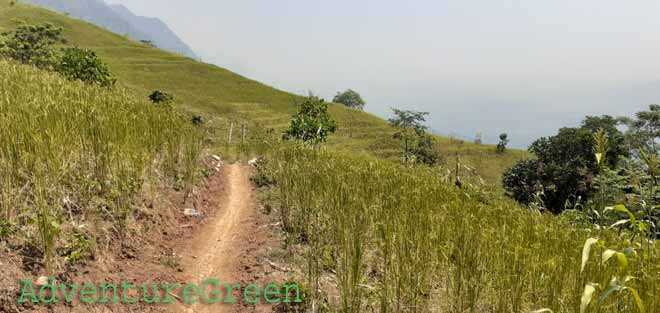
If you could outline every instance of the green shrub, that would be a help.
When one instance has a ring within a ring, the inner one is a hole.
[[[0,44],[0,55],[14,59],[24,64],[33,65],[40,68],[51,68],[56,61],[56,54],[54,49],[54,45],[65,42],[61,35],[63,30],[50,24],[46,23],[37,25],[26,25],[20,26],[14,30],[0,33],[5,38]]]
[[[13,225],[7,220],[3,218],[0,218],[0,240],[4,239],[13,234],[15,230]]]
[[[315,145],[325,142],[330,134],[335,132],[337,128],[336,122],[330,116],[328,112],[328,104],[322,99],[311,95],[299,104],[299,112],[294,115],[290,123],[289,127],[285,132],[283,138],[291,140],[299,140],[303,142]]]
[[[506,133],[502,133],[499,137],[500,141],[498,143],[496,147],[496,151],[499,153],[501,153],[505,152],[507,144],[509,143],[508,135]]]
[[[561,128],[556,136],[541,138],[532,143],[528,150],[538,159],[534,161],[522,161],[503,174],[503,184],[508,194],[522,203],[527,204],[532,200],[532,196],[539,192],[546,207],[553,212],[558,213],[568,207],[572,207],[578,199],[588,199],[594,194],[594,178],[600,171],[595,155],[593,135],[596,129],[603,129],[608,138],[612,138],[607,152],[603,160],[608,167],[615,168],[620,158],[628,155],[624,145],[622,133],[615,127],[616,121],[609,116],[601,117],[587,117],[580,128]]]
[[[354,109],[363,110],[366,103],[362,98],[360,94],[355,91],[351,89],[346,90],[346,91],[339,93],[333,98],[333,102],[342,104],[346,106]]]
[[[542,182],[543,168],[538,159],[530,159],[528,160],[520,161],[512,167],[505,171],[503,175],[503,186],[506,191],[508,196],[525,205],[530,204],[535,198],[536,193],[542,191]]]
[[[92,257],[93,249],[94,245],[92,240],[85,234],[76,230],[67,240],[66,246],[59,251],[59,255],[65,259],[70,265],[75,265],[88,259]]]
[[[94,51],[85,49],[75,48],[63,48],[61,56],[55,66],[54,70],[71,80],[78,80],[86,83],[95,84],[105,87],[111,87],[115,85],[116,81],[112,76],[106,64],[100,60]]]
[[[174,100],[174,96],[166,92],[165,92],[158,90],[154,90],[149,96],[149,100],[153,103],[157,105],[166,105],[172,103]]]

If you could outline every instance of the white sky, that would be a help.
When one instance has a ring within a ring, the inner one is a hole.
[[[594,0],[513,1],[487,0],[268,0],[198,0],[176,1],[148,0],[107,0],[112,3],[122,3],[137,14],[161,18],[207,62],[216,64],[278,88],[302,94],[310,90],[328,99],[341,89],[352,88],[360,92],[367,102],[367,111],[387,118],[390,106],[431,112],[429,123],[432,129],[445,134],[456,134],[471,138],[478,132],[482,132],[486,141],[495,142],[500,132],[508,132],[515,146],[524,147],[538,137],[554,134],[559,127],[575,125],[587,114],[630,114],[660,100],[660,2],[647,0],[630,1]]]

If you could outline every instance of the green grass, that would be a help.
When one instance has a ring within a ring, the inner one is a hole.
[[[196,174],[201,142],[201,132],[173,108],[157,107],[145,100],[134,98],[131,92],[122,89],[110,90],[69,81],[55,74],[45,72],[26,66],[0,60],[0,156],[0,219],[20,225],[24,236],[37,242],[45,256],[46,272],[51,273],[50,265],[61,223],[88,223],[97,220],[112,221],[114,229],[122,239],[129,234],[128,223],[131,218],[135,199],[145,191],[144,186],[161,181],[175,184],[182,179],[190,185],[193,181],[192,176]],[[36,226],[36,235],[30,227],[22,228],[32,220]]]
[[[21,22],[33,23],[48,22],[64,28],[64,35],[71,44],[97,51],[100,57],[109,64],[111,72],[117,76],[120,84],[131,90],[138,96],[145,97],[153,90],[160,89],[173,93],[177,99],[177,104],[192,113],[204,116],[215,131],[216,146],[220,148],[227,138],[227,131],[231,122],[248,124],[250,129],[259,128],[274,128],[281,132],[295,110],[295,101],[301,99],[296,95],[281,91],[213,65],[203,63],[144,45],[85,22],[43,9],[23,4],[10,6],[8,0],[0,0],[0,29],[9,30]],[[399,143],[391,139],[393,129],[382,119],[370,114],[349,109],[339,105],[333,105],[330,110],[334,118],[338,120],[339,131],[331,137],[327,146],[348,153],[364,153],[386,158],[400,157]],[[462,162],[478,169],[481,176],[491,183],[499,183],[502,170],[520,158],[520,152],[514,151],[503,155],[495,154],[495,147],[490,145],[478,146],[470,144],[454,145],[446,138],[440,138],[440,150],[445,151],[447,160],[453,160],[457,151],[462,157]]]
[[[275,183],[273,197],[290,245],[302,246],[304,276],[313,291],[320,277],[325,277],[328,294],[339,294],[329,299],[334,312],[529,312],[547,308],[556,313],[580,312],[582,293],[588,283],[600,283],[593,302],[585,312],[639,312],[631,293],[626,290],[615,292],[599,303],[599,298],[609,286],[612,277],[634,277],[626,286],[637,291],[648,312],[660,311],[660,281],[657,245],[627,231],[599,230],[569,214],[560,217],[528,210],[479,186],[466,185],[457,189],[442,170],[423,167],[406,167],[367,156],[350,156],[328,151],[318,153],[297,147],[278,147],[268,156],[264,174],[273,176]],[[628,255],[625,268],[613,261],[601,262],[601,255],[608,249],[622,251],[631,246],[636,253]],[[601,243],[593,247],[583,272],[581,268],[583,246],[589,237],[599,237]],[[320,294],[314,302],[321,303]]]

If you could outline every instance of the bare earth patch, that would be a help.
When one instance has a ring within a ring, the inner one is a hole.
[[[69,269],[58,276],[58,282],[84,284],[121,283],[122,279],[130,283],[164,284],[187,283],[200,285],[205,278],[218,278],[223,283],[235,283],[244,286],[251,284],[265,286],[271,283],[283,283],[285,273],[271,266],[266,256],[273,247],[277,247],[280,241],[269,217],[258,211],[249,179],[251,167],[243,165],[226,165],[197,188],[197,207],[201,217],[187,217],[183,213],[190,203],[183,205],[180,194],[167,195],[167,201],[163,201],[147,214],[137,218],[137,223],[152,223],[151,229],[145,236],[128,240],[126,253],[120,253],[117,244],[99,249],[94,259],[86,264]],[[210,304],[200,303],[192,305],[178,303],[173,305],[140,303],[134,304],[100,304],[88,305],[77,303],[68,306],[61,303],[47,305],[16,304],[20,291],[19,279],[24,278],[36,281],[40,273],[39,267],[31,271],[25,267],[25,252],[15,250],[5,242],[0,244],[0,312],[223,312],[269,312],[273,309],[264,303],[252,305],[246,303],[224,304]],[[134,292],[131,297],[137,298],[143,295]],[[236,289],[235,293],[237,300],[242,292]],[[180,299],[180,292],[173,296]]]

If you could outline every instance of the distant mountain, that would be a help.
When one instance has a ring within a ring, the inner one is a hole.
[[[139,41],[149,41],[158,48],[190,57],[196,59],[198,58],[191,48],[184,43],[167,25],[157,18],[153,18],[138,16],[122,5],[108,5],[102,0],[24,0],[24,2],[48,8],[89,22],[105,28],[122,35],[127,35],[132,38]]]

